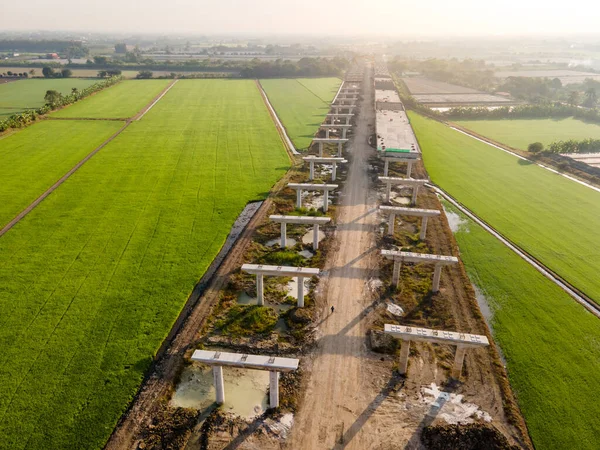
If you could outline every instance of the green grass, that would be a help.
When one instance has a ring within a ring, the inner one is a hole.
[[[1,445],[7,448],[50,449],[102,448],[117,421],[135,393],[152,358],[175,321],[191,291],[222,246],[235,219],[249,200],[263,199],[291,164],[254,81],[235,80],[181,80],[146,116],[108,145],[0,240],[0,426]]]
[[[0,193],[0,229],[57,181],[88,154],[118,130],[123,124],[122,122],[92,121],[53,121],[45,120],[13,134],[0,139],[0,178],[3,184]]]
[[[56,90],[64,94],[70,93],[73,88],[82,89],[99,81],[92,79],[27,79],[0,84],[0,120],[9,116],[27,109],[34,109],[43,106],[45,102],[44,97],[47,90]]]
[[[485,295],[494,313],[491,321],[495,340],[500,346],[505,357],[510,381],[526,420],[530,434],[537,449],[600,449],[600,405],[596,399],[597,388],[600,384],[600,332],[599,319],[587,312],[563,291],[478,225],[468,220],[455,235],[461,251],[461,257],[471,279]]]
[[[268,306],[248,305],[236,305],[229,309],[224,317],[215,322],[215,327],[220,330],[224,334],[234,336],[250,336],[270,333],[274,329],[278,319],[278,314],[273,308]]]
[[[269,79],[261,80],[261,84],[268,96],[269,100],[283,124],[295,147],[299,150],[308,148],[315,134],[329,112],[329,107],[342,81],[337,78],[318,78],[316,79]]]
[[[53,117],[66,118],[126,118],[133,117],[155,98],[173,80],[126,80],[52,114]]]
[[[600,193],[569,180],[449,128],[440,123],[410,112],[411,122],[421,145],[424,162],[433,181],[506,236],[596,301],[600,304],[600,232]]]
[[[458,121],[456,123],[481,135],[517,149],[527,150],[528,145],[534,142],[540,142],[547,146],[556,141],[573,139],[580,140],[589,138],[600,139],[600,125],[585,122],[572,118],[564,119],[536,119],[502,120]]]

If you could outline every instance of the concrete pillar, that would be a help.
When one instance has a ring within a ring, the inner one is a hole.
[[[329,211],[328,210],[329,190],[325,189],[324,192],[324,198],[323,211],[325,212]]]
[[[336,179],[337,166],[337,162],[334,161],[333,163],[332,176],[332,181],[335,181]]]
[[[342,131],[342,138],[345,139],[346,139],[347,135],[347,128],[343,128]]]
[[[408,360],[410,349],[410,341],[406,340],[402,340],[399,362],[399,373],[404,376],[407,372]]]
[[[319,156],[322,157],[323,155],[323,142],[319,142]]]
[[[388,176],[389,166],[389,160],[385,160],[384,167],[384,176],[386,177]]]
[[[282,222],[281,225],[281,240],[280,244],[281,248],[285,248],[287,245],[287,235],[286,237],[287,231],[287,227],[285,222]]]
[[[466,351],[466,347],[462,346],[457,346],[452,373],[452,377],[456,379],[460,378],[464,361]]]
[[[297,306],[300,307],[304,307],[304,286],[303,281],[304,283],[304,278],[299,276],[297,279],[298,283],[298,288],[297,295],[298,297],[297,302]]]
[[[440,282],[442,267],[442,265],[438,264],[435,265],[432,287],[432,292],[434,292],[435,293],[439,291]]]
[[[279,372],[274,371],[270,371],[269,374],[270,399],[270,408],[275,408],[279,407]]]
[[[311,182],[314,178],[314,161],[310,161],[309,164],[310,168],[310,172],[309,179]]]
[[[296,206],[297,208],[301,208],[302,206],[302,191],[301,189],[297,189],[297,199]]]
[[[329,138],[330,136],[330,130],[328,127],[326,130],[326,138]]]
[[[420,235],[420,239],[423,240],[426,238],[426,233],[427,227],[428,217],[424,216],[422,219]]]
[[[349,125],[350,123],[350,116],[347,116],[346,119],[346,125]]]
[[[342,142],[338,142],[338,148],[337,157],[342,157],[342,144],[343,146]]]
[[[391,191],[391,183],[387,182],[389,183],[386,183],[386,202],[389,203],[390,203]]]
[[[417,196],[419,187],[414,185],[411,200],[411,204],[414,205],[416,204],[417,200]]]
[[[257,301],[258,305],[264,305],[264,290],[263,286],[264,276],[263,274],[258,274],[256,275],[257,279]]]
[[[393,282],[394,286],[398,287],[400,282],[400,273],[402,265],[402,261],[394,260],[393,277]]]
[[[319,241],[319,224],[314,224],[313,229],[313,250],[317,250],[318,249]]]
[[[224,387],[223,374],[222,366],[213,366],[212,368],[213,374],[214,384],[216,391],[216,404],[222,405],[225,401]]]
[[[388,222],[388,235],[392,235],[394,234],[395,226],[395,214],[391,213],[390,214]]]
[[[412,171],[413,161],[408,161],[407,174],[407,178],[410,178],[411,176]]]

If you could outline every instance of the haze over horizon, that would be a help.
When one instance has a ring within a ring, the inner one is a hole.
[[[567,10],[552,7],[549,3],[538,0],[508,0],[492,4],[474,0],[457,0],[451,3],[439,0],[418,3],[402,4],[396,0],[380,0],[374,3],[361,0],[332,0],[326,1],[306,0],[292,3],[275,0],[229,0],[215,1],[174,0],[170,2],[155,0],[138,1],[132,0],[105,0],[101,2],[80,2],[76,0],[31,0],[27,2],[7,2],[0,17],[0,28],[4,31],[44,30],[53,31],[82,31],[136,33],[142,32],[216,34],[250,34],[357,35],[415,36],[488,36],[577,34],[598,33],[597,19],[600,15],[600,4],[579,0],[570,3]]]

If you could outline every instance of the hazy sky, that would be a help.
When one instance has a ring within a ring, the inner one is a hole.
[[[575,0],[564,3],[553,0],[374,0],[189,0],[7,0],[1,5],[0,30],[27,30],[31,29],[138,32],[180,32],[200,34],[254,33],[263,34],[346,34],[351,35],[378,34],[403,36],[418,35],[434,35],[563,34],[599,32],[600,2],[593,0]]]

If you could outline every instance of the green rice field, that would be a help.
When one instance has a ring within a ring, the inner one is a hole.
[[[272,186],[288,169],[291,164],[254,80],[182,80],[140,121],[134,122],[0,240],[0,395],[0,446],[13,449],[102,449],[122,413],[132,399],[159,346],[166,337],[193,288],[221,248],[232,225],[248,201],[264,199]]]
[[[535,142],[540,142],[547,146],[556,141],[567,140],[581,140],[589,138],[600,139],[600,125],[585,122],[572,118],[564,119],[530,119],[508,120],[491,120],[457,121],[456,123],[481,135],[511,147],[523,150],[527,150],[528,145]]]
[[[600,359],[600,332],[599,319],[589,313],[562,290],[478,225],[460,214],[463,222],[455,234],[461,253],[461,258],[473,283],[481,290],[494,314],[490,321],[494,337],[504,356],[511,384],[527,423],[530,434],[536,449],[600,449],[600,405],[596,399],[597,388],[600,384],[600,371],[597,364]]]
[[[118,130],[125,123],[114,121],[55,121],[45,120],[20,131],[0,139],[0,178],[2,182],[0,193],[0,229],[57,181],[88,154]]]
[[[139,112],[166,88],[172,80],[126,80],[99,92],[76,103],[58,111],[52,114],[52,117],[63,118],[129,118],[134,116]]]
[[[70,93],[73,88],[82,89],[95,83],[99,80],[89,79],[79,79],[70,78],[66,79],[29,79],[0,84],[0,119],[25,110],[38,108],[44,105],[44,97],[47,90],[56,90],[64,94]]]
[[[329,112],[331,102],[340,86],[341,80],[337,78],[304,78],[300,79],[269,79],[261,80],[261,84],[294,145],[298,150],[307,149],[310,145],[315,134]]]
[[[424,161],[432,181],[438,185],[507,237],[600,304],[600,251],[600,193],[537,166],[456,131],[438,122],[413,113],[408,114],[422,149]]]

